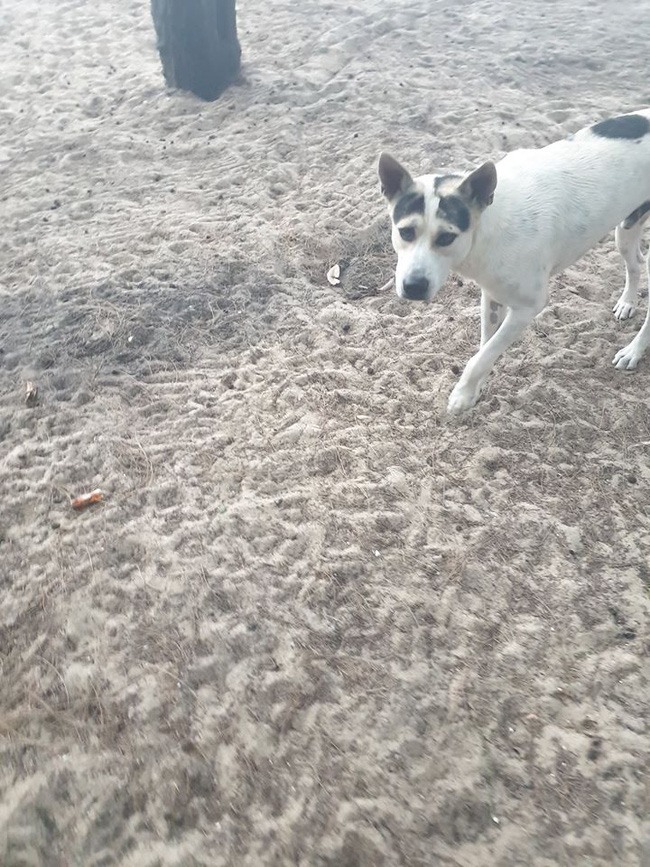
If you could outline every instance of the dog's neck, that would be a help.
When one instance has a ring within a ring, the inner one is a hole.
[[[473,231],[472,244],[465,258],[452,269],[454,273],[466,278],[471,279],[484,285],[486,274],[486,260],[490,245],[490,238],[494,237],[491,225],[492,221],[487,210],[481,216]],[[495,206],[491,205],[490,210]]]

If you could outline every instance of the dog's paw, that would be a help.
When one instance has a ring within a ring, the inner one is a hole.
[[[616,319],[621,320],[632,318],[636,312],[636,308],[634,304],[626,301],[622,296],[617,302],[613,310],[614,315]]]
[[[644,349],[633,341],[617,352],[613,360],[615,367],[620,370],[635,370],[644,353]]]
[[[481,388],[472,389],[458,383],[451,393],[448,402],[447,410],[450,415],[458,415],[472,408],[477,402],[480,396]]]

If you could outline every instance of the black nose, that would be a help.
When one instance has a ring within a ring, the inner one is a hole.
[[[404,280],[403,289],[404,297],[411,300],[422,300],[427,297],[429,290],[429,282],[426,277],[415,277]]]

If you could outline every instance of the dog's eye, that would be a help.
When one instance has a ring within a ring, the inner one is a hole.
[[[453,243],[457,237],[456,233],[446,232],[441,232],[436,238],[435,242],[437,246],[446,247]]]
[[[412,227],[405,227],[399,229],[399,233],[403,241],[409,242],[413,241],[415,237],[415,229]]]

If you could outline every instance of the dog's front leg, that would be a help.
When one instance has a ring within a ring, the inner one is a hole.
[[[448,404],[448,413],[457,414],[467,410],[474,406],[479,397],[488,375],[496,361],[503,353],[522,333],[543,307],[543,303],[538,305],[514,309],[510,308],[503,322],[496,332],[469,361],[459,381],[451,393]]]
[[[489,339],[493,336],[500,327],[506,314],[506,307],[489,296],[490,295],[482,288],[481,301],[481,347],[485,345]]]

